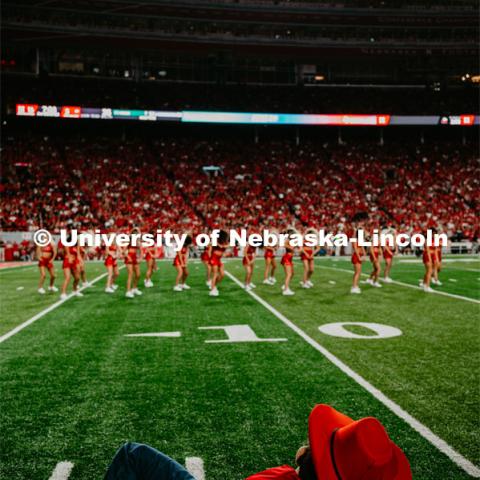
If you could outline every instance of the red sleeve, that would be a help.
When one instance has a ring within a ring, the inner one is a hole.
[[[248,477],[244,480],[300,480],[300,478],[294,469],[289,466],[286,465],[278,467],[272,468]]]

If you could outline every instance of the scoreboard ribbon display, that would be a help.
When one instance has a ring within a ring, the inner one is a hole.
[[[107,108],[87,108],[79,106],[60,106],[29,104],[16,104],[16,116],[79,119],[124,120],[149,121],[162,121],[194,123],[238,124],[265,125],[309,125],[344,126],[379,126],[402,125],[444,125],[471,126],[479,124],[479,115],[464,114],[444,116],[436,115],[414,116],[403,116],[383,114],[298,114],[276,113],[221,112],[209,111],[169,111],[117,109]]]

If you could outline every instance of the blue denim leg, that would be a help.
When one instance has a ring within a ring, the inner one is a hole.
[[[103,480],[195,480],[193,476],[187,472],[185,468],[164,454],[153,448],[147,445],[129,442],[120,447],[111,463]]]

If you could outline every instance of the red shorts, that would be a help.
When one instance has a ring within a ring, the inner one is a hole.
[[[131,254],[130,252],[125,258],[125,264],[127,265],[129,264],[134,265],[138,265],[138,259],[136,254]]]
[[[247,264],[247,260],[248,260],[250,264],[253,261],[254,257],[253,257],[247,256],[249,257],[244,257],[242,261],[243,266],[246,266]]]
[[[49,269],[53,268],[53,260],[52,262],[51,258],[47,258],[41,257],[39,260],[38,265],[39,267],[43,267]]]
[[[382,253],[383,253],[383,258],[386,260],[392,259],[393,258],[393,254],[388,252],[384,250]]]
[[[311,257],[311,258],[306,255],[307,254],[302,253],[301,256],[301,260],[303,261],[307,260],[308,261],[313,260],[313,257]]]
[[[293,266],[293,254],[287,253],[285,254],[284,254],[281,260],[281,264],[285,266]]]
[[[178,257],[177,255],[174,259],[173,264],[173,266],[178,267],[176,266],[181,266],[181,262],[179,258]]]
[[[375,257],[374,256],[370,254],[369,256],[370,260],[372,263],[376,263],[379,259],[379,256]]]
[[[78,259],[74,260],[73,262],[69,262],[68,259],[69,258],[64,258],[62,268],[65,269],[75,270],[78,269],[79,264]]]
[[[209,260],[209,264],[212,266],[219,266],[217,267],[223,266],[223,262],[221,261],[221,257],[220,257],[216,255],[212,255]]]
[[[204,251],[201,255],[201,261],[204,262],[209,262],[210,257],[209,256],[207,251]]]
[[[432,265],[436,263],[436,260],[434,256],[432,255],[430,261],[428,255],[424,251],[422,258],[424,264],[426,265],[430,263],[432,263]]]
[[[351,262],[354,265],[361,265],[362,263],[362,261],[359,256],[355,253],[352,255]]]
[[[265,259],[270,258],[274,258],[274,252],[270,250],[266,250],[264,254],[264,257]]]
[[[115,267],[117,266],[117,259],[110,255],[108,255],[105,260],[104,265],[108,267],[110,266]]]

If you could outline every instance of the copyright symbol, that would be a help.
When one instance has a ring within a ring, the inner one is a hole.
[[[40,247],[44,247],[48,245],[52,242],[52,236],[49,231],[48,231],[44,229],[40,229],[35,232],[33,236],[33,240],[36,245]]]

